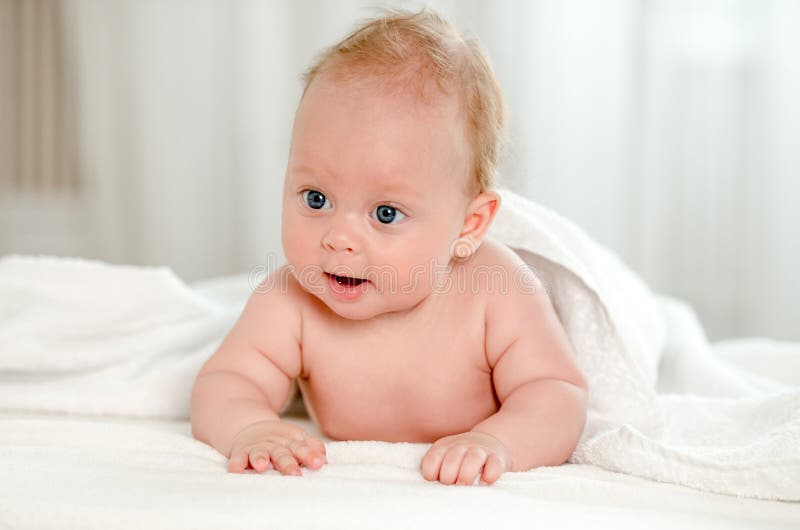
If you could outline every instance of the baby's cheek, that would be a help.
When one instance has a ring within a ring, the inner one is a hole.
[[[306,265],[309,253],[308,248],[310,234],[307,234],[303,227],[302,223],[298,223],[289,215],[284,221],[282,228],[282,244],[285,256],[288,262],[297,268]]]

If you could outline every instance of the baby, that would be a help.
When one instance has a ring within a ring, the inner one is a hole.
[[[279,416],[289,397],[292,381],[296,377],[310,417],[325,435],[333,439],[432,442],[419,467],[424,479],[449,484],[492,484],[505,472],[559,465],[570,457],[581,435],[586,418],[587,382],[571,356],[569,343],[542,285],[534,277],[525,287],[512,280],[526,264],[511,249],[484,237],[500,205],[500,196],[491,190],[504,119],[502,96],[488,60],[476,41],[463,38],[450,24],[429,10],[418,13],[396,12],[367,23],[324,53],[306,75],[306,88],[296,113],[283,192],[282,241],[287,263],[275,271],[253,293],[237,322],[196,378],[190,409],[193,435],[229,457],[229,472],[276,470],[283,474],[300,475],[300,465],[317,470],[327,462],[324,443]]]

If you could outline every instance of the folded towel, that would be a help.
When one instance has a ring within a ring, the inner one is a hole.
[[[695,315],[685,303],[652,293],[638,276],[576,226],[542,206],[502,189],[503,204],[488,235],[514,249],[543,281],[590,385],[588,422],[571,461],[712,492],[766,499],[800,500],[800,392],[795,381],[770,378],[800,358],[800,345],[783,344],[782,354],[768,357],[781,365],[757,373],[745,367],[763,351],[763,342],[751,341],[752,348],[734,348],[736,363],[726,361],[708,342]],[[0,259],[0,409],[186,418],[193,376],[223,338],[242,307],[238,304],[219,304],[186,286],[167,269],[130,267],[71,259],[13,256]]]
[[[168,268],[135,267],[71,258],[9,256],[0,260],[0,409],[100,415],[105,414],[162,418],[186,418],[194,376],[215,349],[238,315],[235,308],[215,304],[197,295]]]

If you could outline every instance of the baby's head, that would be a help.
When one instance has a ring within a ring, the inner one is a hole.
[[[361,320],[414,308],[435,290],[456,260],[461,262],[477,249],[499,206],[499,196],[493,191],[504,122],[503,97],[488,60],[476,40],[462,37],[447,21],[427,10],[417,13],[395,11],[384,17],[368,21],[339,43],[324,51],[305,75],[306,87],[295,117],[283,196],[282,238],[285,255],[301,285],[342,317]],[[329,274],[367,280],[356,286],[341,284]]]

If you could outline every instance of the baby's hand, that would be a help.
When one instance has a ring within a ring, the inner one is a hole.
[[[480,484],[493,484],[503,472],[510,470],[511,466],[511,459],[509,451],[497,438],[488,434],[472,431],[442,438],[435,442],[423,458],[421,465],[421,471],[424,478],[430,481],[438,480],[444,484],[472,485],[483,469]]]
[[[276,420],[256,422],[243,429],[234,437],[228,467],[228,472],[241,473],[250,466],[260,473],[273,467],[283,475],[301,475],[299,463],[303,464],[307,467],[317,469],[327,462],[326,453],[323,442],[308,435],[302,428],[287,422]]]

